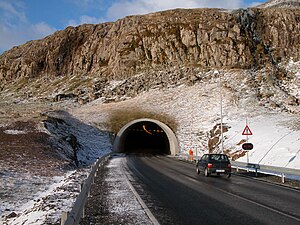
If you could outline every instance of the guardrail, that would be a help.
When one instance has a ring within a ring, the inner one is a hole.
[[[244,162],[232,161],[231,162],[232,166],[237,168],[237,170],[241,169],[248,170],[254,170],[257,174],[257,172],[266,174],[270,174],[281,177],[282,179],[282,183],[286,182],[285,181],[285,178],[289,178],[293,179],[298,178],[297,180],[300,180],[300,170],[296,169],[279,167],[264,165],[262,165],[251,163],[248,164]]]
[[[97,172],[98,168],[102,165],[107,161],[111,154],[111,153],[105,155],[98,159],[96,163],[94,164],[90,173],[88,177],[82,185],[80,194],[77,197],[73,206],[72,210],[68,213],[64,212],[62,215],[61,220],[61,225],[77,225],[80,223],[80,219],[85,216],[84,215],[84,208],[88,197],[90,193],[91,187]]]
[[[285,178],[300,180],[300,170],[296,169],[279,167],[264,165],[257,164],[253,163],[249,163],[234,161],[230,160],[233,167],[237,168],[237,170],[242,169],[240,170],[254,171],[256,174],[259,173],[269,174],[283,178],[282,179],[282,183],[286,182],[285,181]],[[201,158],[199,157],[201,156],[195,156],[191,157],[190,155],[186,154],[179,154],[178,157],[182,158],[188,161],[195,161]]]

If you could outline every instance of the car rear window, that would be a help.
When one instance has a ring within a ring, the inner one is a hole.
[[[225,162],[229,161],[227,156],[225,155],[210,155],[209,159],[212,161],[221,162]]]

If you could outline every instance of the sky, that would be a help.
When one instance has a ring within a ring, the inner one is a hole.
[[[157,11],[178,8],[224,8],[228,9],[241,8],[245,8],[255,6],[267,0],[50,0],[0,0],[0,54],[13,47],[24,43],[31,40],[40,39],[58,30],[62,30],[69,26],[76,26],[87,23],[94,24],[115,21],[128,15],[144,14]]]

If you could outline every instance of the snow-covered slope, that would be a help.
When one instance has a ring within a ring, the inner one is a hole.
[[[186,153],[190,148],[194,149],[197,155],[208,152],[208,142],[211,137],[210,134],[214,126],[220,123],[220,101],[219,74],[222,78],[223,114],[223,121],[229,128],[228,132],[224,132],[225,138],[224,143],[225,149],[230,155],[234,156],[241,153],[242,148],[241,145],[246,138],[242,133],[246,123],[246,118],[253,135],[249,137],[249,141],[253,143],[255,149],[250,152],[250,162],[276,166],[295,168],[300,169],[300,128],[299,105],[295,106],[291,106],[294,113],[283,112],[280,107],[276,107],[272,110],[272,104],[267,101],[258,101],[255,90],[248,86],[249,74],[232,71],[208,71],[204,80],[194,86],[188,86],[184,85],[163,90],[154,89],[139,96],[122,102],[116,103],[102,104],[101,100],[97,100],[80,108],[77,108],[72,111],[73,115],[88,123],[96,125],[102,129],[108,129],[107,124],[125,115],[139,111],[146,112],[153,116],[157,115],[159,121],[159,115],[165,115],[169,118],[173,118],[177,126],[174,130],[179,141],[181,153]],[[300,91],[300,78],[298,74],[300,64],[291,61],[289,65],[290,71],[293,71],[294,79],[292,84],[286,84],[285,89],[289,89],[294,95],[299,97]],[[278,103],[285,100],[285,93],[278,92],[275,97]],[[239,161],[246,161],[245,155],[237,159]],[[213,151],[220,151],[218,145]],[[244,75],[244,80],[239,78]]]
[[[88,104],[68,110],[70,114],[56,115],[52,113],[51,116],[57,116],[67,121],[64,129],[48,127],[54,136],[60,139],[60,134],[64,130],[77,136],[79,143],[85,148],[78,154],[79,159],[88,163],[111,149],[109,133],[120,118],[132,115],[155,118],[172,126],[180,145],[180,153],[186,153],[191,147],[198,156],[208,152],[208,142],[211,138],[221,136],[216,132],[215,136],[211,136],[213,128],[220,123],[220,96],[219,79],[221,75],[222,87],[224,125],[229,128],[224,134],[224,146],[227,153],[241,161],[247,162],[246,155],[242,153],[241,144],[247,138],[242,133],[247,121],[253,135],[249,136],[249,142],[253,143],[254,149],[248,153],[250,162],[276,166],[300,169],[300,105],[289,105],[285,98],[286,94],[284,90],[299,100],[300,94],[300,62],[291,61],[284,67],[288,69],[290,78],[289,83],[283,80],[281,84],[282,89],[278,90],[275,86],[268,86],[260,87],[260,92],[264,95],[261,99],[257,99],[257,89],[249,86],[253,78],[253,71],[239,71],[233,70],[225,71],[210,71],[201,74],[201,81],[191,86],[184,84],[163,89],[152,89],[137,96],[120,102],[110,103],[103,103],[101,98]],[[3,221],[8,224],[41,224],[46,223],[53,224],[59,221],[60,211],[69,210],[79,190],[79,184],[86,175],[88,168],[77,171],[71,172],[62,177],[54,177],[55,181],[43,191],[34,194],[31,201],[26,204],[19,202],[2,205],[0,211],[6,211],[5,215],[16,214],[11,218],[4,217]],[[8,129],[7,133],[14,135],[19,134]],[[32,185],[22,185],[21,188],[28,188]],[[213,150],[220,151],[218,144]],[[267,97],[269,92],[277,93]],[[99,130],[95,129],[87,124],[100,128]],[[257,71],[254,73],[263,73],[263,71]],[[165,118],[172,119],[165,122]]]
[[[257,7],[266,8],[275,7],[286,8],[299,7],[300,5],[300,1],[298,0],[270,0],[265,3]]]
[[[14,225],[25,224],[23,225],[60,224],[60,217],[63,211],[70,211],[76,198],[80,192],[80,187],[87,177],[91,169],[91,165],[100,157],[111,151],[111,145],[110,134],[97,129],[80,122],[73,118],[65,112],[48,112],[47,115],[61,120],[55,123],[46,122],[48,130],[44,128],[40,128],[42,132],[46,132],[50,135],[60,151],[61,158],[56,158],[57,161],[63,157],[68,158],[66,153],[70,151],[70,147],[66,141],[63,140],[70,134],[76,135],[79,147],[77,150],[77,158],[80,164],[79,167],[73,167],[61,168],[61,173],[55,176],[52,175],[53,169],[48,165],[44,165],[43,161],[39,159],[40,166],[33,169],[38,170],[43,170],[46,175],[36,175],[31,172],[18,172],[12,171],[4,165],[0,163],[0,224]],[[17,135],[25,133],[23,130],[6,130],[5,133],[16,136],[16,140],[18,139]],[[32,164],[32,161],[26,159],[23,166]],[[32,160],[36,160],[36,156],[32,155]],[[14,163],[16,169],[18,167],[17,163]],[[22,148],[31,148],[23,145]]]

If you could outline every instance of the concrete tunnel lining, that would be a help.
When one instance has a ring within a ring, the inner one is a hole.
[[[127,133],[129,128],[136,124],[146,122],[155,124],[161,128],[164,132],[165,133],[168,140],[170,155],[175,155],[179,153],[179,149],[177,139],[173,131],[165,124],[157,120],[145,118],[140,119],[134,120],[128,123],[120,129],[120,130],[117,134],[113,144],[113,151],[116,152],[124,152],[125,147],[124,146],[126,137],[126,133]]]

